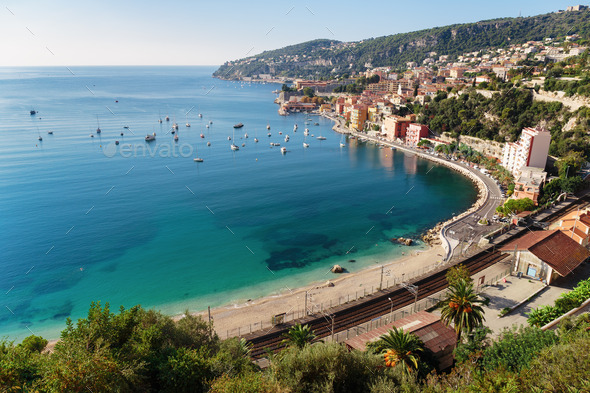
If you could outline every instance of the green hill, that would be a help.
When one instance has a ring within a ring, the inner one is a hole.
[[[212,75],[224,79],[234,79],[262,74],[270,74],[274,76],[301,77],[325,77],[355,71],[365,70],[368,62],[372,67],[384,66],[403,67],[408,62],[413,61],[419,63],[430,56],[430,52],[436,52],[435,58],[441,55],[455,56],[468,52],[473,52],[494,47],[505,47],[511,44],[518,44],[533,40],[541,40],[548,37],[561,38],[567,35],[578,34],[584,39],[590,38],[590,10],[575,12],[561,12],[521,18],[504,18],[465,24],[459,24],[369,39],[357,42],[346,43],[332,40],[316,40],[265,52],[248,58],[227,62]]]

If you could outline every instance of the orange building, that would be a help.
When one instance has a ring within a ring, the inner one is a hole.
[[[363,104],[356,104],[358,105],[353,105],[350,111],[350,127],[357,130],[364,130],[364,125],[367,119],[367,106]]]
[[[582,212],[574,211],[562,218],[559,222],[557,228],[569,237],[578,243],[583,246],[587,246],[590,238],[590,217],[587,211]]]

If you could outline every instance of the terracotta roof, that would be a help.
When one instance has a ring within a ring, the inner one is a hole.
[[[519,239],[513,241],[501,248],[502,251],[514,251],[515,247],[518,250],[527,250],[553,268],[560,276],[565,276],[570,273],[590,256],[590,252],[585,248],[559,230],[552,230],[550,231],[542,231],[532,232]]]
[[[413,333],[423,341],[426,347],[434,353],[438,353],[448,347],[456,345],[456,334],[454,330],[441,322],[437,316],[425,311],[421,311],[404,318],[403,318],[350,339],[346,341],[346,345],[352,348],[365,351],[366,343],[378,340],[380,336],[386,333],[394,327],[403,329],[404,331]]]

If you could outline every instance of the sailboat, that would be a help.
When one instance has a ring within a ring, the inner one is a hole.
[[[232,144],[230,146],[231,150],[235,150],[233,151],[239,150],[239,148],[233,141]],[[235,140],[235,127],[234,129],[233,136],[232,140]],[[228,138],[229,140],[229,137]]]
[[[203,159],[199,157],[198,158],[198,154],[193,160],[195,161],[193,162],[203,162]],[[195,153],[197,150],[197,148],[195,144]]]
[[[341,148],[346,146],[343,140],[344,139],[344,135],[342,135],[340,143],[340,146]]]
[[[191,127],[190,123],[188,121],[188,114],[186,117],[186,127]]]
[[[97,116],[97,128],[96,133],[99,134],[101,133],[101,130],[99,125],[98,114]]]
[[[161,112],[159,112],[159,123],[161,124],[163,122],[161,116]]]
[[[309,147],[309,143],[306,142],[307,135],[305,135],[303,145],[304,148],[308,148]]]

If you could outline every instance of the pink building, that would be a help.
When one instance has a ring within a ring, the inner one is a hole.
[[[410,123],[406,131],[406,140],[405,138],[406,145],[416,146],[421,139],[421,138],[429,136],[429,131],[428,126],[416,123]]]

